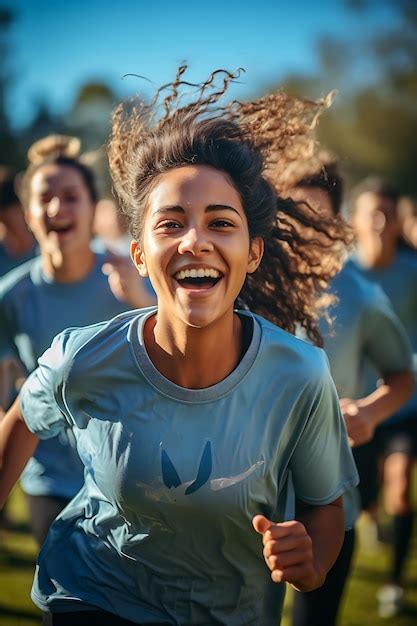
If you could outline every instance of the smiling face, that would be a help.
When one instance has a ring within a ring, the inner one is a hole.
[[[30,184],[29,202],[25,214],[27,222],[39,244],[41,251],[51,253],[58,249],[63,255],[81,251],[89,247],[90,243],[94,206],[88,189],[80,173],[71,165],[49,164],[39,168],[32,177]]]
[[[189,326],[204,328],[218,320],[233,316],[233,306],[248,273],[255,271],[261,260],[264,242],[258,238],[250,242],[247,221],[239,195],[226,174],[208,166],[195,166],[191,165],[174,169],[159,176],[149,196],[141,247],[136,241],[132,243],[132,257],[141,275],[149,275],[158,299],[158,321],[164,317],[170,324],[176,319]]]

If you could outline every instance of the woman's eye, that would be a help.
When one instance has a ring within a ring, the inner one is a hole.
[[[170,221],[165,221],[159,224],[158,223],[158,228],[169,229],[176,229],[181,227],[181,226],[178,222]]]
[[[216,227],[216,228],[220,228],[233,227],[233,225],[230,221],[222,219],[218,219],[214,221],[209,225]]]

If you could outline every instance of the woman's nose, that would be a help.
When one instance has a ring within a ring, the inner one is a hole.
[[[213,245],[209,238],[205,229],[199,229],[194,227],[188,229],[184,234],[179,244],[178,249],[179,253],[182,254],[189,253],[195,255],[213,251]]]
[[[377,211],[373,214],[372,219],[372,225],[374,230],[379,233],[382,233],[386,225],[387,221],[385,214],[381,211]]]

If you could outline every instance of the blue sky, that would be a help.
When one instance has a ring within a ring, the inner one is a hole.
[[[137,91],[139,82],[132,78],[122,78],[127,72],[145,75],[157,85],[172,79],[177,65],[185,59],[190,63],[190,80],[203,80],[213,68],[222,67],[232,69],[242,65],[246,70],[242,85],[236,87],[233,96],[241,98],[279,80],[289,72],[313,73],[317,68],[316,44],[319,36],[331,34],[343,38],[346,34],[359,35],[387,26],[392,18],[386,1],[372,2],[374,8],[364,17],[347,9],[343,0],[240,0],[174,1],[156,0],[16,0],[9,2],[2,0],[3,5],[13,6],[19,14],[10,36],[16,80],[11,93],[9,106],[14,123],[19,125],[31,118],[35,98],[46,98],[53,110],[64,111],[69,108],[80,85],[89,80],[106,80],[123,96]]]

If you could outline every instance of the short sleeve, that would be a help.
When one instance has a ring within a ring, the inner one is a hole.
[[[57,403],[57,397],[63,384],[65,373],[67,369],[65,355],[66,333],[61,333],[55,337],[52,344],[39,359],[37,369],[32,372],[23,385],[19,395],[19,399],[24,420],[29,430],[42,439],[47,439],[56,436],[69,426],[64,414]]]
[[[290,462],[290,467],[296,498],[312,505],[324,505],[330,503],[359,482],[358,475],[349,444],[343,419],[340,411],[338,396],[327,366],[324,364],[315,378],[315,388],[312,392],[314,396],[310,411],[292,455]],[[323,363],[325,358],[323,353]]]
[[[363,329],[364,350],[371,364],[379,373],[387,374],[400,372],[412,368],[412,349],[404,328],[401,322],[394,311],[390,302],[382,289],[375,285],[375,289],[372,299],[368,304],[365,313],[366,317]]]

